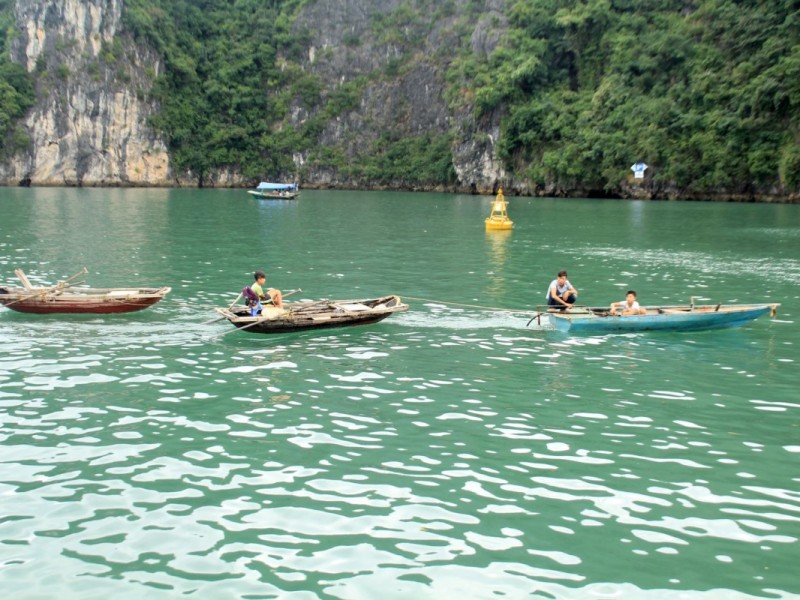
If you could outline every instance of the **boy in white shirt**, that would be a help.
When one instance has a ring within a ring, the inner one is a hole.
[[[642,315],[646,314],[646,310],[639,305],[636,299],[637,295],[635,291],[631,290],[627,292],[625,301],[612,303],[610,306],[610,315],[618,315],[618,309],[621,309],[620,315]]]

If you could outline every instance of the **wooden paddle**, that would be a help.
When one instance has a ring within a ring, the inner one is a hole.
[[[200,324],[205,325],[212,324],[227,318],[226,316],[222,316],[207,321]],[[242,293],[239,293],[235,300],[231,303],[228,308],[229,312],[233,307],[239,300],[242,296]]]
[[[223,316],[221,316],[216,318],[205,321],[206,322],[201,323],[201,325],[207,325],[215,323],[225,319],[229,317]]]
[[[24,289],[29,290],[35,289],[34,288],[29,281],[26,275],[23,270],[18,268],[14,271],[16,276],[20,279]]]
[[[42,290],[41,289],[37,290],[30,282],[22,269],[17,268],[15,271],[16,276],[20,279],[24,289],[37,292]],[[88,273],[87,267],[83,267],[79,272],[63,281],[58,282],[53,288],[64,287],[69,287],[72,280],[80,276]]]
[[[227,331],[219,335],[211,337],[211,339],[218,339],[233,332],[245,330],[249,328],[259,324],[264,321],[269,319],[271,317],[266,317],[262,316],[253,322],[249,324],[242,327],[238,327],[235,329]],[[227,318],[226,316],[222,318]]]
[[[578,309],[591,310],[588,306],[575,304],[567,308],[562,308],[558,305],[538,305],[535,307],[537,311],[528,322],[525,327],[528,327],[532,321],[536,319],[538,324],[541,324],[540,317],[548,314],[552,311],[558,313],[567,312],[573,309]],[[543,311],[539,309],[544,308],[546,309]],[[580,314],[580,310],[577,312]]]
[[[17,303],[46,296],[47,294],[60,290],[59,286],[53,286],[53,287],[41,289],[29,294],[23,296],[5,304],[6,308]]]
[[[535,313],[531,319],[527,322],[526,327],[528,327],[532,321],[536,319],[537,320],[537,324],[541,324],[540,318],[542,315],[547,313],[538,312],[536,313]]]
[[[64,289],[72,285],[70,282],[77,277],[89,273],[85,266],[81,271],[77,273],[65,280],[59,282],[53,286],[45,288],[36,288],[31,285],[25,273],[20,269],[15,269],[15,273],[22,283],[25,290],[30,290],[30,293],[4,305],[7,307],[20,302],[46,296],[51,293],[60,293]]]

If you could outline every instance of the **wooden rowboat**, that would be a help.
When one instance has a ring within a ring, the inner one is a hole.
[[[215,308],[217,312],[239,329],[262,334],[284,333],[308,330],[371,324],[378,322],[395,313],[405,311],[409,308],[396,294],[372,299],[346,300],[327,300],[286,303],[280,309],[273,306],[264,306],[260,315],[251,316],[250,308],[241,306],[230,308]]]
[[[94,313],[98,314],[131,312],[144,309],[160,301],[171,291],[171,287],[151,288],[72,288],[68,289],[38,288],[31,289],[0,287],[0,304],[18,312],[44,314],[63,313]]]
[[[547,311],[552,325],[561,332],[596,334],[648,331],[699,331],[740,326],[770,312],[774,318],[778,304],[719,305],[702,305],[647,307],[645,315],[611,315],[608,308],[574,308],[567,311]]]
[[[99,314],[132,312],[144,309],[160,301],[171,291],[171,287],[151,288],[90,288],[72,287],[68,280],[51,287],[33,287],[23,272],[17,268],[17,275],[23,283],[23,287],[0,287],[0,304],[18,312],[42,314],[81,313]],[[77,275],[87,272],[85,270]]]

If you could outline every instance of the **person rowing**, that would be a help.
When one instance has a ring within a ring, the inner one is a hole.
[[[272,304],[279,309],[283,307],[281,290],[272,288],[263,289],[266,281],[266,276],[264,272],[259,270],[254,273],[254,282],[249,288],[245,288],[242,292],[245,298],[246,303],[251,309],[252,316],[256,316],[262,309],[262,302]]]

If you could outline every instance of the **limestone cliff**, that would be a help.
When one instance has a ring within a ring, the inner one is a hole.
[[[15,15],[19,33],[12,46],[12,58],[37,77],[37,102],[23,123],[32,141],[30,151],[0,166],[0,185],[245,185],[244,177],[229,166],[213,171],[201,182],[190,173],[173,173],[166,144],[147,124],[148,117],[159,109],[147,94],[163,66],[154,51],[133,43],[121,26],[123,0],[16,0]],[[357,150],[387,131],[397,136],[449,134],[453,135],[453,165],[458,178],[452,190],[490,192],[505,175],[493,152],[499,132],[499,115],[476,124],[467,109],[456,115],[445,100],[447,62],[459,43],[455,26],[464,26],[464,11],[470,0],[455,0],[446,15],[415,15],[399,35],[374,36],[374,20],[403,8],[403,0],[319,0],[305,4],[294,24],[297,31],[309,31],[311,40],[302,68],[316,74],[329,91],[359,76],[367,80],[359,106],[325,124],[317,146],[336,147],[357,161]],[[370,181],[350,178],[325,165],[315,163],[307,152],[297,152],[293,158],[307,186],[370,187]],[[473,25],[473,51],[488,56],[502,34],[504,0],[488,0],[484,16]],[[298,104],[285,125],[299,127],[314,115]],[[408,188],[406,181],[394,181],[385,187]]]
[[[15,9],[18,35],[12,44],[12,59],[37,74],[37,102],[24,123],[33,142],[29,153],[0,166],[0,183],[11,185],[171,185],[170,163],[165,144],[146,126],[147,116],[157,109],[147,101],[146,92],[161,67],[157,58],[145,48],[136,48],[123,37],[118,37],[123,0],[50,0],[30,1],[18,0]]]
[[[559,165],[540,169],[549,136],[556,141],[575,138],[576,126],[541,127],[556,112],[564,122],[575,123],[585,113],[542,109],[543,118],[519,119],[517,137],[531,140],[509,150],[509,130],[519,104],[500,100],[479,105],[474,97],[499,78],[493,60],[508,53],[508,41],[520,35],[518,14],[510,27],[506,15],[524,4],[505,0],[313,0],[285,5],[296,12],[280,29],[295,43],[269,46],[269,66],[310,85],[299,91],[283,81],[271,88],[259,71],[251,98],[274,94],[281,107],[261,130],[241,136],[257,149],[243,159],[233,159],[209,146],[195,151],[204,161],[185,161],[173,136],[172,146],[147,124],[152,116],[163,114],[153,96],[153,84],[164,70],[165,50],[147,46],[147,37],[124,29],[134,12],[125,12],[125,0],[16,0],[10,60],[24,66],[36,82],[36,102],[21,124],[31,141],[29,149],[0,163],[0,185],[241,186],[252,184],[254,170],[273,169],[263,176],[297,178],[306,187],[432,189],[491,194],[501,184],[508,194],[615,196],[649,198],[702,198],[797,201],[799,153],[790,142],[776,156],[778,174],[770,179],[761,146],[741,148],[738,170],[714,172],[711,185],[693,168],[700,158],[718,156],[712,137],[692,137],[688,148],[699,158],[673,168],[682,178],[649,175],[643,180],[625,180],[627,156],[618,160],[605,141],[625,138],[624,130],[606,115],[630,96],[623,83],[640,71],[638,62],[630,62],[619,82],[613,74],[598,96],[589,84],[582,92],[598,109],[584,130],[592,132],[608,120],[611,132],[572,150],[584,161],[579,173],[557,161],[563,147],[556,142],[548,160]],[[577,60],[594,55],[580,52],[583,35],[566,33],[563,41],[550,31],[557,50],[547,64],[559,65],[572,94],[578,87]],[[789,124],[794,87],[757,103],[766,116],[771,110]],[[183,4],[172,12],[144,1],[145,6],[174,20],[168,40],[180,40]],[[414,152],[439,170],[415,178],[393,165],[413,165]],[[679,103],[663,117],[678,131],[706,117],[701,107],[692,119],[673,119],[670,115],[687,107]],[[207,82],[200,73],[194,95],[179,91],[159,96],[166,107],[172,99],[200,98]],[[657,157],[669,145],[662,138],[669,129],[657,128],[645,148]],[[611,167],[587,175],[597,155],[615,161]],[[556,20],[568,29],[585,18],[580,11]],[[664,59],[677,70],[669,81],[684,81],[683,60]],[[522,66],[521,77],[538,90],[541,80],[526,72],[536,60]],[[650,63],[657,64],[664,44],[655,36]],[[432,150],[428,153],[401,148],[409,140]],[[791,74],[795,64],[788,50],[781,65]],[[796,39],[791,19],[784,19],[788,33],[779,39]],[[205,39],[193,37],[189,63]],[[479,62],[484,70],[478,75],[460,66]],[[216,139],[204,131],[184,144]],[[765,76],[763,90],[783,90]],[[498,143],[502,134],[506,163],[498,158]],[[185,119],[192,126],[203,120],[191,111]],[[258,11],[259,5],[242,3],[242,10]],[[389,157],[377,167],[367,159]],[[690,191],[695,179],[701,181],[697,195]],[[285,146],[268,146],[275,139],[287,140]],[[560,48],[573,42],[579,46],[564,53]],[[728,139],[723,126],[716,133],[720,140]],[[226,11],[232,6],[219,2],[216,9]],[[759,186],[749,181],[754,172],[760,179]],[[401,147],[399,155],[381,151]],[[526,57],[524,44],[515,56]],[[565,104],[556,93],[554,106]],[[229,59],[223,42],[222,61]],[[642,74],[642,85],[653,83]],[[507,49],[493,53],[502,43]]]
[[[445,69],[460,44],[458,28],[463,27],[469,0],[454,0],[451,11],[439,14],[418,15],[401,29],[403,37],[391,36],[382,39],[374,34],[374,20],[403,8],[402,0],[317,0],[304,10],[295,23],[296,30],[310,32],[311,40],[304,68],[320,76],[329,90],[361,76],[368,80],[359,106],[328,124],[321,136],[321,145],[344,147],[349,155],[357,159],[356,146],[366,147],[387,130],[401,136],[451,133],[455,140],[452,159],[458,180],[451,189],[461,191],[492,192],[506,175],[495,155],[495,143],[499,134],[499,115],[476,124],[469,109],[458,113],[450,108],[445,97],[446,88]],[[498,43],[505,23],[503,15],[505,0],[488,0],[483,15],[472,27],[472,50],[487,57]],[[363,187],[372,185],[367,181],[341,179],[340,173],[308,160],[306,155],[295,156],[295,162],[306,166],[309,181],[316,185]],[[311,116],[298,107],[293,113],[293,124],[298,125]],[[384,187],[405,188],[410,187],[406,182],[396,181]]]

